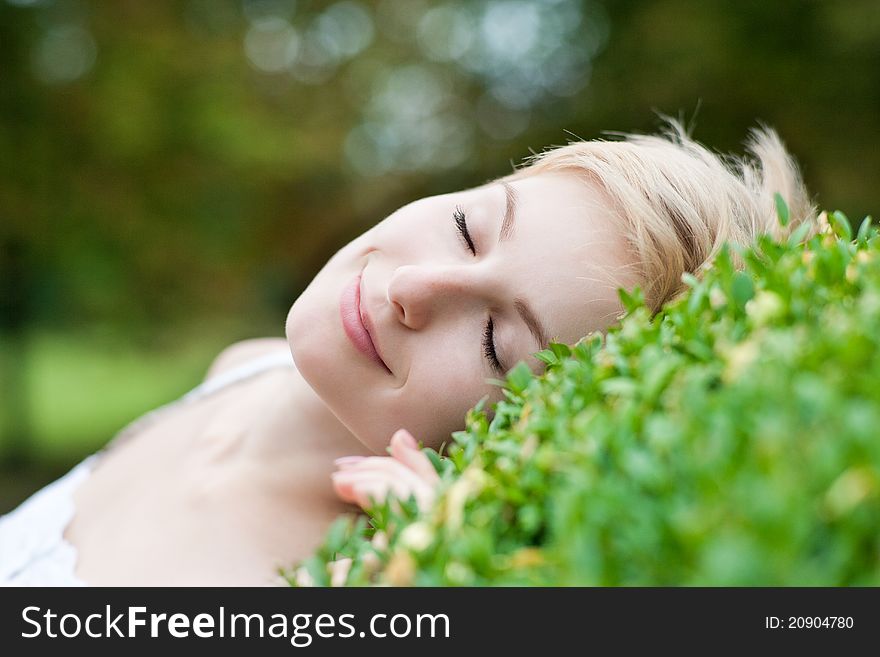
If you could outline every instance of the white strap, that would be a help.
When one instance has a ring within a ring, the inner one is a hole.
[[[223,388],[267,370],[277,367],[295,367],[290,350],[284,349],[268,353],[211,377],[180,397],[144,414],[123,428],[101,451],[107,451],[151,424],[167,411],[180,405],[212,394]]]
[[[194,388],[182,397],[180,401],[197,399],[211,394],[227,386],[250,377],[256,374],[275,367],[288,366],[293,367],[294,365],[291,353],[288,349],[284,349],[268,353],[211,377]]]

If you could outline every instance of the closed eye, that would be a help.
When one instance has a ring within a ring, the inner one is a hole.
[[[494,324],[490,315],[484,330],[482,344],[483,352],[490,365],[499,376],[503,376],[506,370],[498,358],[494,340]],[[475,247],[467,227],[466,216],[463,210],[460,206],[456,206],[453,215],[458,232],[464,244],[470,251],[474,255],[476,255]]]

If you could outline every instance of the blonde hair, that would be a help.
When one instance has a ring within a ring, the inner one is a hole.
[[[503,180],[513,180],[544,172],[571,171],[587,177],[606,193],[623,227],[625,240],[635,252],[637,273],[649,308],[655,312],[686,288],[681,275],[686,272],[699,276],[726,241],[748,246],[763,232],[780,239],[804,221],[817,227],[816,208],[809,199],[797,166],[774,130],[764,126],[752,130],[746,144],[748,156],[717,155],[692,139],[678,120],[666,118],[666,128],[658,135],[622,134],[623,141],[594,140],[578,141],[533,155]],[[790,209],[790,221],[783,227],[777,217],[776,192],[780,194]],[[735,264],[741,265],[734,253]]]

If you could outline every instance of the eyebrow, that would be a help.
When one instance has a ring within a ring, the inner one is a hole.
[[[540,350],[544,349],[549,341],[547,331],[532,309],[528,302],[520,298],[514,298],[513,304],[516,310],[536,341]],[[505,181],[500,182],[504,190],[506,199],[504,217],[498,236],[498,245],[510,239],[513,234],[516,223],[516,214],[518,203],[517,193],[513,186]]]
[[[516,190],[510,184],[505,181],[500,182],[505,192],[506,200],[504,218],[498,236],[498,245],[503,242],[509,240],[513,233],[516,221],[516,213],[518,202],[518,198]]]

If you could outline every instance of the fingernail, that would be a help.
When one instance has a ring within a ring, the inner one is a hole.
[[[402,438],[407,445],[414,449],[418,449],[418,444],[411,434],[407,431],[401,430],[403,435]]]
[[[341,457],[334,460],[334,464],[338,466],[347,465],[357,463],[361,461],[367,457],[361,456],[344,456],[346,457]]]

